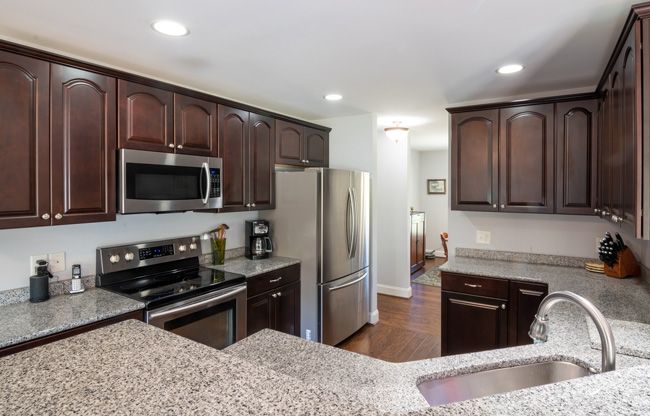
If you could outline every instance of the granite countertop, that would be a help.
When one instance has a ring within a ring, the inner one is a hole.
[[[102,289],[91,288],[80,294],[55,296],[44,302],[38,303],[23,302],[0,306],[0,348],[9,346],[66,330],[144,308],[145,304]]]
[[[264,415],[270,414],[285,415],[309,414],[318,415],[373,415],[380,414],[374,408],[350,399],[347,394],[336,393],[254,364],[141,322],[130,320],[15,354],[0,359],[0,413],[13,415],[32,414],[82,415],[129,414]]]
[[[242,256],[225,260],[224,265],[215,265],[207,264],[204,266],[211,268],[244,275],[248,278],[300,263],[299,259],[277,256],[273,256],[266,259],[256,260],[252,260]]]

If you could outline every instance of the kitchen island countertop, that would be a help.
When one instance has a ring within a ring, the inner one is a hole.
[[[249,259],[244,256],[241,256],[225,260],[224,265],[219,265],[205,264],[203,266],[233,273],[241,274],[249,278],[300,263],[299,259],[277,256],[273,256],[266,259],[254,260]]]

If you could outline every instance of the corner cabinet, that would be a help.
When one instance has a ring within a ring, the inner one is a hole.
[[[326,131],[303,126],[296,123],[289,122],[282,120],[276,120],[276,154],[275,163],[301,167],[325,167],[329,166],[329,133]]]
[[[462,354],[513,346],[531,344],[532,340],[526,335],[539,305],[548,292],[548,286],[543,283],[520,282],[506,279],[441,272],[442,288],[441,294],[442,308],[441,349],[442,355]]]
[[[425,213],[421,212],[411,212],[411,218],[410,249],[410,272],[412,273],[424,267],[425,263]]]
[[[248,278],[247,325],[247,334],[251,335],[263,329],[268,328],[300,337],[300,265],[297,264],[260,275]]]

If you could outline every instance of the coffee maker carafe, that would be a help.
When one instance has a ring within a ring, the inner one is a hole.
[[[245,254],[247,258],[255,260],[268,258],[273,249],[272,241],[269,235],[270,229],[268,221],[264,220],[254,220],[250,221],[246,221],[245,224],[246,239]]]

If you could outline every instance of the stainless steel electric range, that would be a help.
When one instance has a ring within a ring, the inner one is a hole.
[[[99,248],[96,255],[97,265],[96,286],[145,303],[145,319],[148,323],[201,343],[220,349],[232,344],[246,336],[246,280],[244,276],[200,266],[199,259],[201,252],[200,238],[196,236]]]

